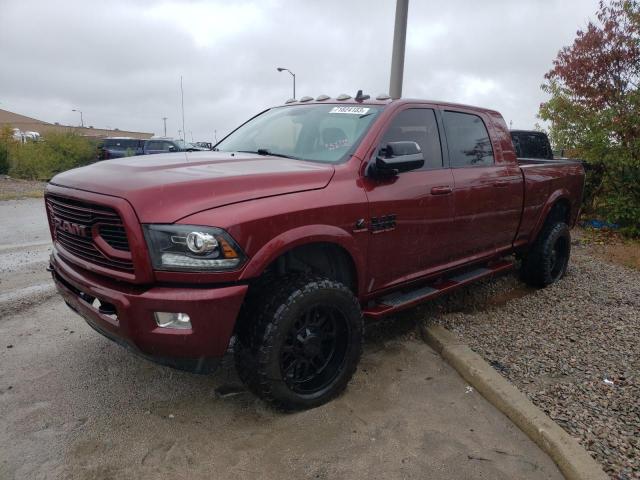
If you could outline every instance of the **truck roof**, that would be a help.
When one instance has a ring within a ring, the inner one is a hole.
[[[447,107],[454,107],[493,113],[500,113],[495,110],[487,108],[451,102],[434,100],[408,98],[392,99],[386,95],[379,95],[375,98],[370,98],[358,100],[350,96],[344,94],[334,98],[332,98],[325,95],[321,95],[316,98],[308,97],[302,97],[299,99],[291,99],[286,101],[284,105],[315,104],[321,104],[325,103],[334,104],[357,105],[370,105],[385,106],[393,104],[427,103]]]

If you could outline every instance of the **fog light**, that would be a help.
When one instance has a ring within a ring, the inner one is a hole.
[[[189,315],[185,313],[161,312],[155,312],[154,314],[157,325],[162,328],[185,329],[191,329],[191,324]]]

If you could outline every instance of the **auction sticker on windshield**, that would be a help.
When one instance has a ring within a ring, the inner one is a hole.
[[[370,108],[355,106],[338,106],[331,109],[329,113],[355,114],[358,115],[366,114],[370,109]]]

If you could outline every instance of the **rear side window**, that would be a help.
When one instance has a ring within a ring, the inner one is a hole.
[[[443,163],[440,138],[435,114],[432,109],[415,108],[402,111],[393,119],[391,124],[384,134],[380,143],[379,148],[383,148],[388,142],[411,141],[418,143],[424,156],[425,164],[423,169],[443,168]]]
[[[170,146],[169,142],[161,141],[149,141],[147,145],[147,149],[149,150],[153,150],[168,151]]]
[[[118,150],[135,149],[139,147],[140,140],[134,139],[105,139],[103,145],[106,148],[116,149]]]
[[[450,163],[451,167],[482,166],[493,165],[494,161],[493,151],[488,133],[485,125],[481,118],[476,115],[457,112],[445,111],[443,114],[444,125],[449,151]]]

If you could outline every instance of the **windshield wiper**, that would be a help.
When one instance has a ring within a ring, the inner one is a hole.
[[[260,148],[256,150],[258,151],[239,151],[237,152],[244,153],[248,153],[257,154],[263,156],[273,156],[283,158],[293,159],[300,160],[300,158],[280,153],[270,152],[268,149]]]

